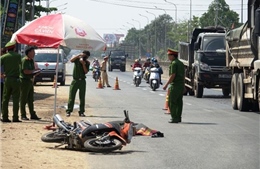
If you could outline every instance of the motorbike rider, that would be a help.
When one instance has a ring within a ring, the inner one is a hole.
[[[134,68],[138,67],[142,68],[142,66],[138,59],[136,59],[132,67],[132,71],[134,71]]]
[[[151,59],[149,58],[147,58],[143,65],[143,71],[144,73],[142,74],[148,73],[147,83],[149,83],[149,79],[148,81],[149,77],[149,72],[146,72],[146,68],[148,67],[149,69],[151,66]]]
[[[93,71],[92,73],[94,76],[95,72],[95,67],[100,68],[100,64],[98,60],[98,59],[95,58],[93,61],[91,67],[92,65]]]
[[[157,60],[158,59],[153,59],[153,63],[151,64],[151,68],[154,67],[155,67],[159,70],[158,74],[159,72],[159,79],[160,77],[159,81],[160,79],[160,84],[163,85],[163,83],[161,81],[161,74],[163,74],[163,72],[162,68],[159,64]]]

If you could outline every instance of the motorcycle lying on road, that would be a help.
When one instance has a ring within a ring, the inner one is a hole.
[[[141,84],[142,78],[142,68],[138,67],[135,67],[133,70],[133,74],[134,72],[133,77],[133,82],[136,87],[137,87]]]
[[[123,146],[130,143],[135,131],[133,124],[129,118],[128,111],[125,110],[124,113],[125,117],[123,126],[116,122],[112,122],[92,124],[88,122],[83,121],[74,122],[73,125],[69,123],[64,122],[64,121],[58,113],[53,116],[53,120],[57,127],[47,126],[46,129],[54,131],[42,135],[41,140],[48,143],[61,143],[57,147],[64,145],[66,145],[65,148],[75,150],[84,150],[96,152],[109,152],[117,150],[121,150]]]
[[[95,81],[96,82],[97,82],[100,76],[101,72],[100,71],[100,67],[98,66],[94,66],[93,69],[93,78]]]

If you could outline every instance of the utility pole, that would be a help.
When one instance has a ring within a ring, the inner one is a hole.
[[[216,5],[215,9],[216,7],[215,18],[215,27],[217,27],[218,23],[218,16],[219,4],[218,0],[215,0],[215,5]]]
[[[155,19],[154,21],[155,27],[155,44],[154,57],[156,55],[157,49],[157,41],[156,28],[156,15],[155,14],[148,11],[145,11],[148,13],[154,15]]]
[[[241,23],[243,23],[243,0],[241,0]]]

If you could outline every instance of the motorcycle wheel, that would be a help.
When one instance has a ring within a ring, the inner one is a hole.
[[[109,152],[120,149],[122,148],[122,144],[121,141],[116,138],[110,138],[109,143],[105,143],[108,141],[106,139],[105,142],[102,142],[100,139],[96,138],[92,138],[87,140],[84,142],[84,147],[88,150],[95,152]]]
[[[41,139],[43,142],[54,143],[59,143],[63,141],[64,141],[64,137],[60,137],[56,136],[55,135],[56,132],[50,132],[43,134],[41,138]]]

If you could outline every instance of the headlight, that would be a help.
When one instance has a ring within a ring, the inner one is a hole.
[[[199,64],[200,68],[201,69],[205,71],[211,71],[210,65],[209,67],[206,63],[200,62],[200,66]]]

